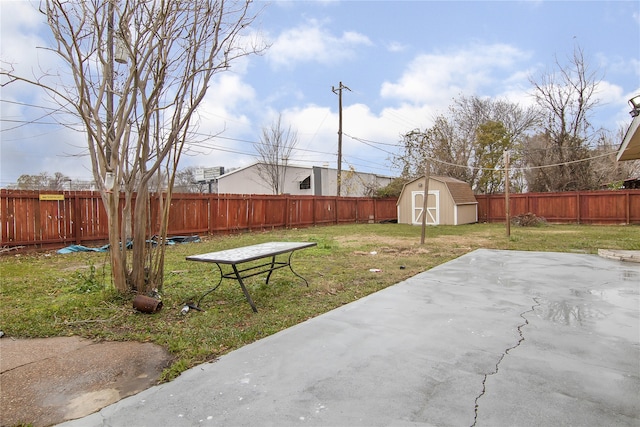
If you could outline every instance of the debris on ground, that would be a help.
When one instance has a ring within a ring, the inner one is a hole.
[[[81,245],[71,245],[57,251],[58,254],[66,254],[76,252],[108,252],[110,245],[107,244],[100,247],[92,248]],[[184,243],[196,243],[201,242],[200,236],[174,236],[164,239],[164,243],[167,245],[172,245]],[[160,240],[157,236],[154,236],[150,239],[146,242],[156,246]],[[130,241],[125,245],[128,250],[133,247],[133,242]]]
[[[511,223],[517,226],[528,227],[546,225],[547,223],[546,219],[542,217],[539,217],[533,213],[529,212],[529,213],[522,214],[511,218]]]

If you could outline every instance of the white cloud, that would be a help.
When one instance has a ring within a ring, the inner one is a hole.
[[[343,115],[343,168],[354,167],[358,170],[367,170],[384,174],[392,174],[389,158],[397,149],[391,145],[399,143],[401,135],[414,128],[426,126],[425,117],[430,117],[433,110],[427,106],[418,107],[406,105],[395,109],[387,108],[379,114],[373,113],[367,105],[358,103],[344,106]],[[298,131],[299,142],[291,163],[316,166],[326,164],[333,168],[337,167],[338,114],[327,107],[315,105],[308,105],[304,107],[283,111],[283,119]]]
[[[462,94],[471,95],[477,94],[497,81],[511,81],[510,73],[516,73],[515,67],[519,61],[528,58],[527,54],[511,46],[502,44],[478,45],[449,53],[423,54],[418,56],[409,64],[401,77],[395,82],[384,82],[381,89],[381,97],[419,104],[426,103],[431,105],[444,106],[448,105],[452,99]]]
[[[386,44],[386,49],[390,52],[401,52],[406,50],[407,46],[401,42],[393,41]]]
[[[298,63],[315,62],[327,65],[335,64],[355,56],[357,47],[373,45],[367,36],[353,31],[347,31],[338,36],[334,35],[317,20],[309,20],[304,24],[281,33],[273,42],[266,55],[268,62],[277,68],[282,66],[291,67]]]

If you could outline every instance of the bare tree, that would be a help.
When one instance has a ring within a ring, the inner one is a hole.
[[[258,153],[258,171],[259,175],[271,188],[274,194],[280,194],[285,191],[284,186],[286,175],[286,168],[292,152],[298,142],[297,131],[292,129],[291,125],[285,128],[282,122],[282,114],[268,127],[263,127],[261,137],[259,143],[254,143],[254,147]]]
[[[597,145],[591,152],[592,161],[591,162],[593,172],[600,188],[617,189],[622,188],[624,181],[631,178],[640,178],[640,160],[619,162],[615,159],[618,152],[618,143],[613,141],[622,141],[625,134],[625,129],[621,126],[613,136],[609,133],[603,133]]]
[[[22,174],[17,180],[17,188],[23,190],[35,190],[46,189],[49,185],[50,176],[46,171],[36,175]]]
[[[505,100],[495,100],[474,96],[464,97],[454,100],[448,111],[448,115],[437,116],[432,127],[423,131],[413,130],[403,136],[404,153],[394,160],[403,169],[403,176],[410,177],[421,175],[424,169],[422,164],[425,155],[431,159],[432,173],[456,178],[469,183],[477,191],[486,191],[479,183],[489,158],[501,158],[504,148],[517,152],[512,156],[516,167],[521,156],[517,154],[522,148],[526,135],[539,125],[541,117],[538,109],[532,107],[524,108]],[[497,134],[493,134],[501,141],[490,141],[485,138],[489,135],[483,130],[490,122],[503,129]],[[522,181],[515,171],[513,178],[516,183]]]
[[[598,188],[597,179],[589,162],[580,160],[588,158],[591,150],[600,137],[600,131],[593,128],[589,117],[598,103],[596,93],[600,80],[595,71],[591,70],[585,59],[583,50],[577,46],[567,64],[563,65],[556,59],[557,71],[543,74],[536,80],[530,79],[535,91],[535,100],[543,111],[545,119],[542,132],[536,139],[535,150],[528,149],[527,165],[539,169],[529,176],[540,181],[529,181],[529,187],[538,191],[566,191]],[[539,168],[546,165],[557,165],[552,167]]]
[[[23,174],[17,179],[16,188],[24,190],[65,190],[65,186],[72,180],[61,172],[55,172],[53,176],[46,172],[39,173],[41,174],[33,175]]]
[[[164,245],[155,246],[146,243],[150,235],[159,235],[161,240],[166,237],[170,200],[177,167],[183,149],[190,140],[190,130],[197,125],[197,111],[214,76],[228,69],[235,59],[263,50],[244,36],[244,29],[254,21],[249,0],[212,1],[200,0],[183,1],[167,0],[102,0],[80,1],[45,0],[40,9],[46,16],[56,44],[51,48],[68,66],[72,85],[57,75],[54,84],[17,75],[10,69],[1,71],[12,82],[20,81],[40,86],[57,102],[82,120],[95,181],[99,186],[108,217],[111,267],[115,287],[122,292],[132,290],[143,292],[162,287],[164,260]],[[159,223],[150,223],[151,203],[157,204],[156,211],[161,213]],[[165,185],[156,184],[156,195],[150,185],[153,175],[166,177]],[[130,240],[134,242],[130,257],[122,244]],[[124,192],[124,206],[120,207],[120,191]]]
[[[204,193],[207,187],[207,184],[202,182],[197,182],[196,177],[196,167],[190,166],[176,172],[174,187],[174,192],[179,193]]]

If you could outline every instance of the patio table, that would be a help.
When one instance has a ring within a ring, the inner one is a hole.
[[[266,281],[267,285],[273,271],[282,268],[289,267],[292,273],[304,281],[308,287],[308,281],[292,269],[291,260],[293,253],[297,250],[317,246],[316,242],[270,242],[186,257],[190,261],[216,263],[220,273],[220,279],[217,285],[207,291],[199,299],[197,303],[198,308],[202,299],[219,287],[223,279],[234,279],[238,281],[246,298],[255,313],[257,309],[244,283],[244,279],[261,274],[267,273]],[[268,261],[255,265],[251,264],[247,266],[245,264],[264,259]],[[223,271],[222,265],[227,265],[231,267],[231,271]]]

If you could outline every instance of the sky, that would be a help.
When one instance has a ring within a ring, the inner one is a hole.
[[[251,29],[271,46],[264,54],[243,58],[232,64],[229,71],[216,76],[200,109],[199,134],[212,135],[204,145],[184,156],[179,166],[240,168],[256,161],[257,155],[253,142],[259,142],[263,128],[270,128],[278,116],[298,134],[298,143],[288,163],[303,166],[337,166],[339,108],[337,95],[332,89],[342,84],[348,88],[343,90],[343,167],[390,176],[400,175],[390,160],[398,150],[402,133],[430,127],[437,115],[446,114],[454,99],[465,95],[507,100],[525,107],[533,104],[531,79],[558,70],[558,63],[566,66],[576,47],[581,48],[590,67],[601,77],[593,123],[614,132],[631,124],[629,99],[640,93],[640,1],[329,1],[257,1],[255,7],[262,10]],[[60,117],[50,112],[51,102],[40,89],[22,84],[9,84],[0,88],[0,188],[15,183],[19,175],[62,172],[73,180],[89,180],[92,176],[83,135],[60,124]],[[28,1],[0,0],[0,60],[29,76],[61,66],[43,47],[50,46],[50,31],[34,3]]]

